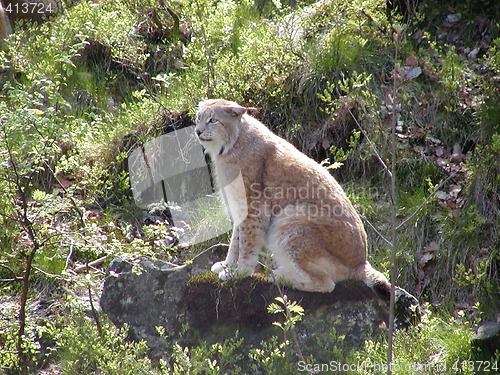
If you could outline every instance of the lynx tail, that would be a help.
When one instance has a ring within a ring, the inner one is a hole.
[[[380,272],[375,269],[367,262],[359,268],[357,270],[354,274],[354,278],[362,281],[373,290],[378,297],[385,301],[389,301],[390,299],[391,285],[385,276]]]

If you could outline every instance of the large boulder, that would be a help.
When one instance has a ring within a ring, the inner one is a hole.
[[[237,330],[247,343],[252,344],[284,333],[272,322],[284,320],[283,314],[269,314],[268,307],[276,297],[286,295],[289,301],[297,301],[304,309],[304,317],[296,326],[296,337],[305,355],[314,354],[318,342],[328,345],[336,337],[344,336],[343,347],[356,348],[375,333],[385,330],[388,324],[389,314],[388,304],[382,301],[363,282],[349,281],[338,283],[333,293],[309,293],[278,287],[266,281],[265,277],[251,277],[236,281],[220,282],[217,276],[208,271],[213,262],[224,258],[225,248],[215,247],[197,256],[190,264],[179,266],[145,257],[134,260],[117,258],[110,265],[101,298],[101,308],[117,326],[128,325],[132,339],[146,339],[153,356],[161,356],[175,340],[187,345],[194,345],[199,342],[216,342],[233,337]],[[403,327],[418,320],[418,301],[399,288],[397,292],[396,324]],[[158,326],[164,327],[165,335],[160,336],[157,331]]]

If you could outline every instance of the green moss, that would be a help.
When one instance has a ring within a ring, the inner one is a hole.
[[[190,278],[187,283],[187,286],[190,287],[197,284],[202,283],[217,285],[221,285],[222,283],[218,276],[210,271],[206,271],[195,275]]]
[[[269,276],[264,273],[257,272],[253,274],[252,279],[255,280],[256,283],[260,282],[264,283],[268,283],[269,281]]]

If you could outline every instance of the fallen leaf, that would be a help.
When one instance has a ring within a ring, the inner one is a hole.
[[[448,193],[447,193],[443,191],[440,190],[435,193],[435,194],[437,198],[441,200],[445,200],[448,199]]]
[[[450,196],[453,198],[457,198],[459,194],[462,190],[462,186],[460,185],[451,185],[449,191]]]
[[[422,74],[422,69],[418,66],[416,66],[404,72],[403,77],[405,79],[410,80],[414,79],[418,77]]]
[[[430,261],[434,258],[434,255],[431,253],[425,253],[420,256],[419,263],[420,266],[423,267]]]
[[[418,60],[414,54],[412,53],[407,57],[405,61],[405,65],[408,66],[413,67],[418,65]]]
[[[461,16],[462,17],[460,13],[455,13],[457,14],[451,14],[447,15],[446,20],[447,22],[451,23],[455,23],[461,20]]]
[[[460,146],[458,143],[453,146],[453,149],[451,157],[451,161],[457,163],[463,161],[464,157]]]
[[[432,241],[430,242],[424,246],[424,250],[426,250],[428,252],[438,251],[440,247],[438,242],[434,241]]]

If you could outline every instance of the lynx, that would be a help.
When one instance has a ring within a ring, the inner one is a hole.
[[[338,282],[349,279],[362,280],[384,299],[389,299],[390,284],[383,274],[373,268],[367,261],[367,237],[361,220],[342,188],[329,172],[286,141],[273,133],[262,123],[247,113],[248,109],[230,101],[219,99],[201,101],[197,111],[195,132],[200,142],[211,158],[218,186],[225,194],[226,205],[234,225],[226,260],[215,263],[210,269],[223,280],[236,276],[250,276],[259,262],[259,255],[265,247],[271,254],[273,279],[278,283],[285,284],[300,290],[314,292],[331,292]]]

